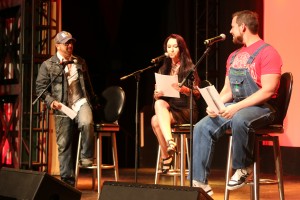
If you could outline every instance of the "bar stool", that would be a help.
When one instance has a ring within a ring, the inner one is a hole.
[[[99,169],[97,163],[98,162],[97,157],[98,159],[98,149],[97,140],[95,141],[97,148],[95,151],[95,159],[93,165],[89,167],[85,167],[81,166],[79,161],[80,161],[81,142],[82,138],[82,134],[80,131],[79,136],[77,150],[76,160],[75,165],[75,188],[77,188],[78,184],[78,180],[79,170],[80,168],[91,169],[93,170],[93,177],[92,184],[92,188],[95,189],[95,182],[94,180],[97,175],[96,176],[96,172],[98,175]],[[98,183],[98,191],[100,191],[100,186]],[[98,178],[98,182],[99,184],[99,180]]]
[[[114,173],[115,181],[119,181],[119,173],[118,160],[117,147],[116,138],[116,134],[120,129],[119,125],[117,124],[112,124],[105,123],[101,124],[96,124],[95,131],[98,135],[97,140],[97,149],[99,157],[97,165],[102,167],[99,169],[101,169],[98,173],[98,177],[99,183],[101,183],[102,171],[102,169],[113,169]],[[103,163],[102,160],[102,147],[103,137],[111,137],[111,147],[113,159],[113,163],[111,164]]]
[[[97,188],[99,195],[101,191],[101,186],[102,170],[107,169],[113,169],[114,173],[115,181],[119,181],[118,158],[117,151],[116,134],[120,129],[118,122],[118,120],[123,110],[125,102],[125,92],[121,87],[117,86],[110,86],[102,92],[102,96],[106,99],[106,103],[104,107],[104,116],[105,120],[100,123],[96,123],[94,129],[96,140],[96,146],[97,146],[95,155],[96,159],[96,163],[89,167],[85,167],[88,169],[93,169],[93,188],[95,188],[95,183],[96,171],[97,173],[97,180],[98,186]],[[102,147],[103,137],[111,137],[111,142],[113,162],[112,164],[104,164],[102,161]],[[79,137],[77,153],[75,175],[75,187],[77,187],[78,178],[79,174],[79,169],[83,168],[80,164],[79,159],[80,161],[81,139],[81,134],[80,132]]]
[[[155,175],[155,184],[158,184],[161,175],[169,176],[173,177],[173,185],[177,185],[177,178],[179,175],[180,179],[180,186],[184,186],[185,184],[186,177],[188,174],[188,169],[191,169],[190,168],[189,151],[188,144],[188,140],[190,132],[190,124],[180,124],[172,126],[172,127],[171,131],[176,143],[178,148],[180,145],[180,150],[174,157],[174,169],[170,169],[166,174],[163,174],[159,168],[160,168],[161,157],[161,148],[159,145],[158,150]],[[188,168],[187,170],[186,168],[186,164],[188,164]]]
[[[93,169],[92,188],[95,189],[95,180],[97,176],[97,180],[98,185],[97,190],[99,194],[101,190],[101,186],[102,170],[105,169],[113,169],[114,173],[115,181],[119,181],[118,159],[117,151],[116,134],[119,130],[119,125],[117,124],[96,124],[95,126],[96,140],[96,151],[95,156],[96,164],[94,161],[94,164],[90,167],[84,167],[80,165],[80,149],[81,151],[80,145],[78,145],[76,162],[75,177],[75,187],[77,188],[78,179],[79,171],[80,168],[91,169]],[[113,164],[104,164],[102,161],[102,145],[103,141],[102,137],[111,137],[112,152],[113,160]],[[79,139],[78,143],[80,144],[81,140],[81,132],[79,135]],[[100,166],[102,167],[97,167]],[[97,175],[96,174],[97,171]]]

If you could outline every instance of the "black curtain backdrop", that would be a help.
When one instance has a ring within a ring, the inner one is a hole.
[[[180,34],[185,38],[193,58],[195,59],[195,46],[204,44],[195,44],[195,10],[196,0],[187,1],[185,0],[159,0],[145,1],[123,0],[96,0],[84,1],[62,0],[62,29],[71,32],[76,39],[75,49],[75,53],[85,59],[89,67],[91,77],[96,93],[100,96],[101,92],[107,87],[111,85],[119,85],[126,91],[126,102],[125,109],[119,122],[121,126],[121,132],[117,135],[118,145],[119,163],[120,167],[134,167],[135,143],[135,118],[136,80],[133,76],[120,82],[120,78],[133,72],[148,67],[152,58],[163,54],[163,41],[169,34],[174,33]],[[261,0],[252,1],[242,0],[238,1],[234,0],[228,0],[224,1],[219,1],[219,6],[218,21],[220,33],[226,33],[227,39],[219,45],[219,60],[220,66],[217,76],[221,81],[220,85],[223,86],[226,59],[230,52],[236,48],[231,41],[232,37],[229,33],[231,26],[231,14],[236,11],[245,9],[256,10],[262,17],[263,5]],[[151,118],[152,112],[151,107],[153,102],[152,97],[155,82],[154,79],[154,73],[159,68],[154,68],[141,74],[140,80],[139,99],[139,110],[146,110],[147,119]],[[157,142],[151,132],[150,121],[145,121],[146,128],[151,133],[146,133],[151,139],[152,143],[145,147],[153,156],[146,159],[151,160],[151,167],[155,167],[155,161],[157,150]],[[217,156],[213,165],[214,168],[225,168],[226,155],[224,155],[224,149],[227,149],[227,140],[225,137],[217,149],[216,154],[220,152],[223,156]],[[111,158],[106,154],[104,150],[104,160]],[[217,2],[214,0],[208,0],[208,2]]]

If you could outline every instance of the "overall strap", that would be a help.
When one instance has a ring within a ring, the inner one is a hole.
[[[249,58],[247,62],[247,64],[251,64],[255,58],[264,47],[265,47],[270,45],[266,43],[262,45],[249,57]]]
[[[234,59],[236,56],[238,52],[238,50],[239,52],[241,48],[239,49],[237,49],[234,53],[230,61],[230,65],[233,63]]]
[[[247,62],[247,64],[251,64],[255,58],[258,54],[264,47],[268,46],[270,45],[266,43],[262,45],[249,57],[249,58]],[[235,51],[233,56],[232,57],[230,61],[230,65],[233,63],[234,59],[241,48]]]

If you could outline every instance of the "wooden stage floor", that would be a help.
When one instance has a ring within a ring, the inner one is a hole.
[[[155,172],[155,168],[143,168],[136,171],[133,169],[119,169],[120,182],[136,183],[141,184],[154,184]],[[77,189],[82,192],[81,200],[98,200],[98,194],[96,190],[92,189],[92,170],[84,170],[79,173],[78,185]],[[225,181],[225,171],[213,170],[210,176],[209,183],[213,189],[214,195],[211,197],[215,200],[220,200],[224,199]],[[300,199],[299,195],[300,187],[300,176],[284,176],[284,180],[285,200],[293,200]],[[279,199],[279,196],[277,184],[268,184],[260,186],[260,200],[274,200]],[[246,200],[250,199],[250,187],[247,185],[241,188],[230,192],[229,200]],[[114,181],[113,170],[103,170],[102,181]],[[172,177],[166,176],[161,176],[159,184],[162,185],[173,185],[173,181]],[[264,174],[260,177],[263,178],[270,179],[274,178],[274,175],[268,175]],[[189,180],[186,180],[186,186],[189,186],[190,184]]]

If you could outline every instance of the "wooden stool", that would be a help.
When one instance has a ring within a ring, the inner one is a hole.
[[[76,162],[75,177],[75,186],[77,189],[77,185],[79,173],[79,169],[82,168],[89,169],[93,169],[93,182],[92,186],[94,190],[95,188],[95,183],[96,171],[97,173],[97,181],[98,185],[97,190],[99,194],[101,191],[101,186],[102,170],[105,169],[114,169],[115,182],[119,180],[118,159],[117,151],[116,134],[119,130],[119,125],[117,124],[112,123],[112,124],[105,123],[103,124],[96,124],[95,128],[96,140],[96,146],[97,146],[95,155],[96,159],[96,163],[92,165],[94,166],[88,167],[84,167],[80,166],[81,134],[80,132],[79,137]],[[112,152],[113,160],[113,164],[103,164],[102,161],[102,137],[111,137]]]
[[[117,86],[110,86],[103,91],[102,95],[106,101],[103,111],[104,116],[101,122],[95,124],[94,130],[96,137],[96,147],[97,145],[96,156],[97,164],[94,166],[88,168],[91,169],[96,169],[97,171],[98,190],[99,196],[101,191],[101,187],[102,169],[114,169],[115,181],[119,181],[118,158],[117,151],[116,134],[120,129],[118,122],[118,120],[123,110],[125,102],[125,92],[121,87]],[[111,137],[112,152],[113,160],[113,164],[103,164],[102,159],[102,137]],[[77,188],[77,184],[78,178],[80,165],[79,164],[80,156],[81,136],[80,134],[78,146],[76,163],[75,180],[75,185]],[[93,175],[93,189],[94,187],[95,177]]]

